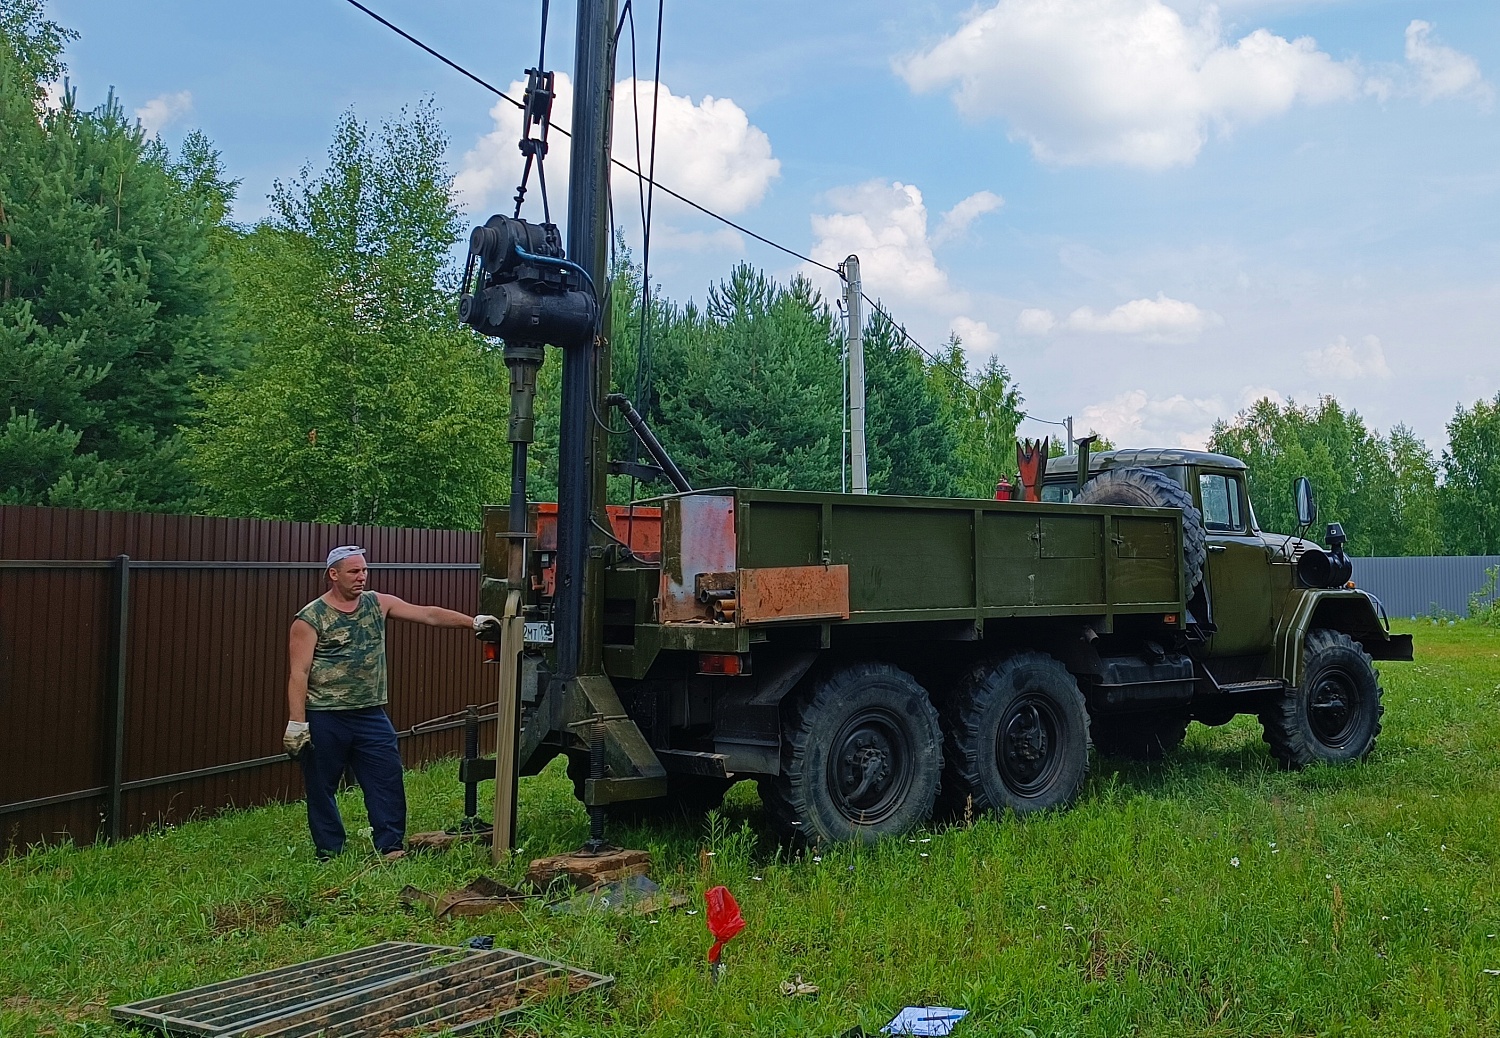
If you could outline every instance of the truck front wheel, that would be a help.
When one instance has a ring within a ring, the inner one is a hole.
[[[858,840],[869,844],[884,836],[904,833],[930,818],[942,771],[942,737],[937,714],[922,686],[906,672],[887,664],[866,663],[849,666],[822,677],[808,694],[789,702],[785,716],[781,774],[761,781],[762,799],[770,819],[784,838],[807,843]]]
[[[961,682],[946,711],[949,769],[945,778],[947,801],[959,805],[971,797],[974,810],[1009,808],[1020,814],[1068,806],[1077,797],[1088,771],[1089,725],[1084,699],[1072,674],[1054,657],[1029,651],[975,667]]]
[[[1361,759],[1370,754],[1381,728],[1383,694],[1371,657],[1345,633],[1319,628],[1310,632],[1305,642],[1304,679],[1300,688],[1290,689],[1262,712],[1263,737],[1283,769],[1299,769],[1316,761],[1335,762]]]

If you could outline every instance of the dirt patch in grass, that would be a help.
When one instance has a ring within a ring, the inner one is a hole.
[[[285,899],[275,896],[263,899],[217,905],[212,908],[212,927],[215,933],[224,934],[238,932],[250,932],[272,929],[291,918],[292,913]]]
[[[107,1006],[101,1003],[62,1003],[45,1001],[26,995],[7,997],[0,1005],[7,1011],[30,1016],[51,1022],[76,1023],[105,1020],[107,1016]],[[42,1034],[54,1033],[54,1028],[43,1028]]]

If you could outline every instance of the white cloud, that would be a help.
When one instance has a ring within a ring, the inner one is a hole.
[[[959,338],[968,352],[981,354],[991,352],[999,343],[999,336],[985,322],[961,315],[953,319],[950,324],[950,331]]]
[[[1190,398],[1178,393],[1168,397],[1151,397],[1144,389],[1135,389],[1084,408],[1080,417],[1075,420],[1075,431],[1082,435],[1089,430],[1099,433],[1121,448],[1173,446],[1203,450],[1211,433],[1213,422],[1228,417],[1220,397]]]
[[[1058,329],[1079,332],[1157,337],[1181,340],[1193,338],[1208,327],[1221,324],[1222,320],[1215,312],[1203,310],[1193,303],[1174,299],[1161,294],[1155,299],[1143,298],[1124,303],[1101,315],[1088,306],[1078,308],[1060,322],[1050,310],[1033,308],[1022,310],[1017,319],[1017,330],[1025,334],[1044,335]]]
[[[1057,325],[1056,319],[1050,310],[1038,308],[1028,308],[1022,310],[1017,318],[1016,327],[1018,332],[1028,335],[1044,335],[1053,330]]]
[[[190,91],[181,91],[175,93],[163,94],[151,99],[133,113],[141,125],[149,134],[157,134],[191,111],[193,107],[193,99]]]
[[[757,204],[780,173],[780,161],[773,156],[770,139],[733,100],[706,96],[698,103],[673,93],[662,83],[658,97],[656,168],[658,182],[712,209],[730,215]],[[522,118],[519,109],[501,100],[490,111],[496,129],[479,139],[463,157],[454,184],[466,208],[475,215],[498,208],[510,213],[524,162],[517,148]],[[613,155],[633,168],[638,168],[631,79],[616,84],[613,126]],[[564,224],[571,141],[559,133],[552,133],[545,165],[554,223]],[[639,210],[638,178],[616,168],[612,174],[616,214],[622,219]],[[651,82],[635,83],[641,103],[641,162],[649,166]],[[571,78],[559,72],[555,82],[554,119],[566,127],[572,108]],[[526,213],[540,218],[540,187],[534,170],[529,182]],[[681,204],[658,191],[654,212],[686,213]],[[511,96],[524,94],[525,82],[511,83]]]
[[[924,51],[900,61],[896,68],[914,91],[951,89],[954,105],[971,118],[998,116],[1008,122],[1013,137],[1026,142],[1040,160],[1066,164],[1113,163],[1157,169],[1193,163],[1212,125],[1227,133],[1237,126],[1281,114],[1297,103],[1318,104],[1359,95],[1359,74],[1353,63],[1335,61],[1306,36],[1291,41],[1260,28],[1232,43],[1223,36],[1216,8],[1206,8],[1192,24],[1160,0],[998,0],[990,7],[972,12],[956,32]]]
[[[1201,309],[1193,303],[1173,299],[1161,294],[1155,299],[1140,299],[1127,302],[1102,315],[1096,314],[1090,307],[1083,307],[1070,314],[1064,325],[1071,330],[1130,335],[1194,336],[1210,325],[1220,323],[1217,315]]]
[[[65,83],[54,80],[41,83],[44,99],[45,108],[54,111],[61,109],[63,105],[67,88]]]
[[[727,252],[741,255],[745,250],[744,240],[738,232],[724,226],[716,230],[684,230],[653,218],[652,235],[653,247],[661,247],[684,252]]]
[[[1351,344],[1345,336],[1340,336],[1332,343],[1321,349],[1304,353],[1305,369],[1314,377],[1350,380],[1369,378],[1388,379],[1392,373],[1386,361],[1382,344],[1378,337],[1368,334],[1359,345]]]
[[[938,229],[932,239],[935,244],[960,236],[981,216],[1000,209],[1005,203],[1002,197],[987,190],[982,190],[963,199],[944,214]]]
[[[1487,104],[1493,100],[1494,90],[1485,80],[1475,59],[1436,41],[1431,23],[1414,19],[1405,30],[1405,56],[1414,79],[1413,91],[1423,100],[1429,102],[1444,98],[1468,99]]]
[[[868,294],[938,305],[959,305],[963,297],[952,288],[946,272],[937,265],[928,231],[928,215],[921,191],[915,185],[875,180],[857,185],[837,188],[826,193],[823,200],[834,212],[813,215],[811,221],[816,240],[809,254],[818,261],[834,267],[851,254],[859,256],[862,286]]]

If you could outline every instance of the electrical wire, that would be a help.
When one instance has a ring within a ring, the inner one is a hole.
[[[653,104],[653,124],[650,172],[643,172],[611,156],[610,161],[613,165],[638,178],[641,184],[653,191],[658,190],[721,223],[776,250],[843,279],[840,270],[757,233],[656,181],[654,175],[656,111]],[[494,86],[356,0],[345,0],[349,4],[486,90],[524,111],[525,105]],[[942,361],[913,337],[867,294],[861,295],[876,313],[880,313],[907,342],[933,363]],[[981,403],[998,403],[965,378],[954,377],[977,396]],[[661,44],[661,11],[659,7],[655,86],[659,89]],[[1040,418],[1021,411],[1022,418],[1065,428],[1067,423]],[[554,124],[553,129],[571,140],[572,134],[563,127]],[[652,203],[648,196],[646,210],[648,222]],[[632,38],[634,41],[634,19],[631,11]],[[543,46],[545,42],[545,24],[543,30]],[[637,150],[639,145],[639,133],[637,128]],[[626,20],[622,12],[621,25]]]
[[[652,220],[654,212],[654,184],[659,106],[659,96],[665,0],[658,0],[658,18],[653,79],[651,138],[646,181],[648,185],[643,216],[643,240],[641,313],[638,346],[636,398],[642,407],[649,407],[649,394],[652,372],[649,330],[651,293],[650,268]],[[640,166],[639,145],[639,129],[637,125],[637,165]],[[632,38],[634,42],[634,30],[632,22]]]
[[[908,333],[889,313],[867,294],[861,291],[861,296],[874,312],[879,313],[891,327],[909,344],[930,361],[935,364],[942,364],[941,358],[934,354]],[[961,376],[954,374],[953,378],[975,394],[981,406],[1000,403],[979,387]],[[1066,428],[1066,423],[1036,417],[1025,412],[1018,412],[1021,418]]]
[[[611,156],[610,163],[626,172],[645,181],[649,186],[670,196],[717,221],[770,247],[837,276],[838,270],[757,233],[656,181],[639,170]],[[499,89],[373,11],[357,0],[345,0],[351,5],[488,91],[524,111],[524,104]],[[552,128],[565,137],[572,138],[570,131],[554,123]]]
[[[523,104],[487,82],[370,9],[356,0],[347,0],[351,5],[421,49],[477,84],[519,108],[524,108]]]

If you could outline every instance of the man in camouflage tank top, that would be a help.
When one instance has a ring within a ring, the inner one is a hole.
[[[333,548],[326,561],[330,589],[298,612],[290,630],[289,723],[283,740],[287,754],[301,763],[305,781],[310,831],[318,857],[325,860],[343,850],[345,833],[334,795],[346,767],[352,767],[363,794],[376,850],[387,857],[399,857],[403,850],[406,814],[402,766],[396,734],[384,708],[388,698],[384,630],[387,618],[416,621],[430,626],[479,629],[496,619],[483,615],[474,617],[441,607],[412,605],[395,596],[364,590],[369,576],[363,548],[351,545]]]

